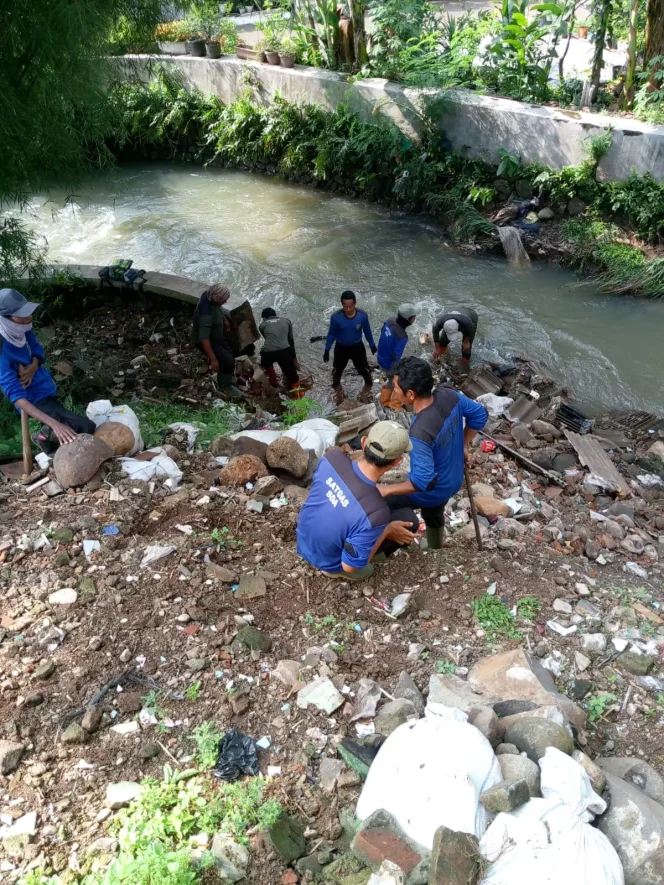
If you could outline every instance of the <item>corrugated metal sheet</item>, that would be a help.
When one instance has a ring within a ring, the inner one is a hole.
[[[602,479],[610,488],[619,493],[625,495],[630,494],[630,488],[628,484],[618,471],[596,438],[591,435],[582,436],[563,427],[563,433],[578,454],[580,461],[589,471]]]
[[[637,435],[645,434],[652,430],[656,430],[664,426],[664,418],[655,415],[644,411],[636,411],[618,412],[608,413],[598,417],[595,424],[599,427],[618,428],[630,433]]]
[[[475,371],[466,379],[460,389],[467,396],[474,399],[481,395],[488,393],[497,394],[503,387],[503,380],[495,376],[487,368],[485,368]]]
[[[506,415],[510,421],[523,423],[527,425],[540,417],[542,411],[537,404],[525,395],[521,395],[515,401],[506,411]]]

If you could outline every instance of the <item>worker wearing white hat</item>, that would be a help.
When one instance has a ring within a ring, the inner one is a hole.
[[[477,331],[478,321],[478,316],[476,312],[468,307],[448,311],[437,318],[433,325],[434,358],[439,358],[444,355],[449,344],[455,340],[461,340],[462,361],[470,363],[473,342]]]

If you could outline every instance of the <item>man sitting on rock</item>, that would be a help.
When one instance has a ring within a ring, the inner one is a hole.
[[[96,428],[94,422],[65,408],[58,400],[56,386],[49,372],[44,366],[44,351],[32,328],[32,318],[39,304],[27,301],[23,295],[14,289],[0,289],[0,388],[14,406],[42,424],[41,429],[34,434],[32,440],[48,455],[53,454],[60,445],[72,442],[79,433],[94,434]]]
[[[416,357],[409,357],[400,361],[395,368],[394,385],[405,404],[412,406],[414,416],[410,430],[412,445],[408,480],[401,483],[379,486],[391,509],[401,512],[402,507],[420,507],[426,527],[426,540],[429,549],[441,549],[444,524],[444,508],[449,498],[458,492],[464,481],[464,461],[466,448],[486,423],[489,416],[485,407],[451,388],[439,387],[433,391],[434,380],[430,365],[424,360]]]
[[[362,580],[371,576],[378,556],[382,559],[392,554],[397,548],[411,543],[417,536],[419,522],[413,510],[408,507],[391,511],[375,484],[388,471],[401,462],[403,454],[411,449],[407,431],[396,422],[384,421],[374,425],[362,442],[363,453],[358,461],[352,461],[341,449],[331,449],[322,457],[315,474],[309,495],[299,514],[297,529],[297,550],[302,557],[329,577]]]

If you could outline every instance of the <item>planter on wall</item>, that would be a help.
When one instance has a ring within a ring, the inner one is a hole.
[[[265,56],[268,64],[278,66],[280,62],[279,53],[274,51],[266,51]]]
[[[205,44],[205,51],[208,58],[216,59],[220,58],[221,54],[221,48],[219,43],[210,42]]]
[[[190,48],[190,54],[195,57],[204,57],[206,53],[205,45],[205,41],[201,39],[200,40],[196,39],[189,42]]]
[[[281,65],[285,68],[293,68],[295,63],[295,56],[291,54],[280,54],[280,61]]]
[[[238,45],[236,51],[236,56],[241,59],[262,62],[265,60],[265,56],[263,52],[258,50],[252,49],[251,47],[244,45]]]
[[[157,43],[159,49],[161,53],[173,55],[183,55],[187,54],[187,45],[184,41],[176,42],[167,41]]]

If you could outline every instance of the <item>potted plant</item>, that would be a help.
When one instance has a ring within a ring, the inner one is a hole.
[[[189,33],[183,21],[173,21],[158,24],[155,30],[155,38],[160,51],[167,54],[178,55],[183,55],[187,53],[186,41],[189,37]]]
[[[279,54],[281,47],[281,41],[274,38],[270,39],[266,38],[263,42],[265,55],[267,63],[271,65],[280,65],[280,60]]]
[[[585,20],[578,22],[578,35],[580,39],[587,39],[588,35],[588,26]]]
[[[266,5],[264,11],[266,15],[261,17],[261,29],[263,33],[263,41],[266,57],[268,64],[277,65],[280,63],[279,54],[289,22],[284,4],[273,11],[271,3]]]
[[[221,20],[219,27],[219,33],[218,38],[221,51],[222,54],[232,54],[236,52],[238,41],[237,32],[237,28],[234,22],[229,18],[226,17]]]
[[[282,43],[279,52],[281,66],[288,68],[294,68],[297,49],[297,44],[291,37],[287,37]]]
[[[238,43],[236,47],[236,56],[241,59],[261,62],[265,62],[265,53],[263,52],[261,44],[257,44],[253,47],[243,44]]]
[[[206,53],[205,46],[205,41],[203,32],[204,24],[202,17],[199,14],[186,19],[185,21],[190,33],[190,37],[188,41],[188,53],[195,57],[204,57]]]

